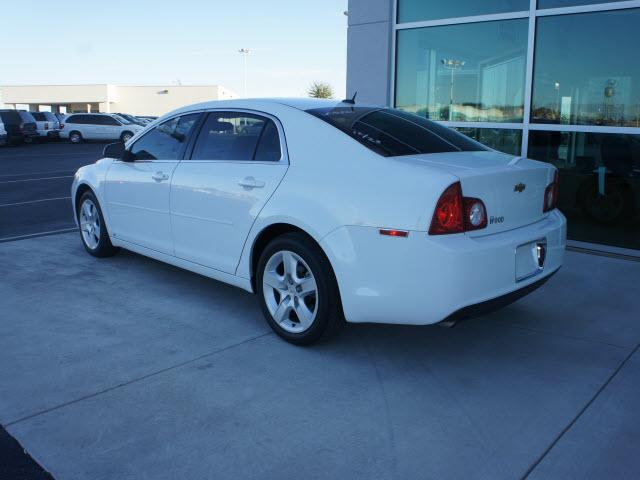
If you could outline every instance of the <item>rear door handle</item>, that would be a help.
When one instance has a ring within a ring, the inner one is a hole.
[[[163,171],[159,171],[152,175],[152,178],[157,182],[159,182],[164,181],[169,179],[169,175],[162,172]]]
[[[266,185],[264,181],[256,180],[254,177],[250,176],[246,177],[238,182],[238,185],[243,186],[241,187],[249,189],[256,188],[262,188]]]

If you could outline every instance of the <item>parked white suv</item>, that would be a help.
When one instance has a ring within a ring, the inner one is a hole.
[[[36,121],[36,126],[39,139],[58,139],[60,132],[60,123],[55,115],[50,112],[30,112]]]
[[[117,115],[100,113],[83,113],[79,114],[72,114],[67,117],[61,130],[61,138],[67,138],[73,143],[80,143],[84,140],[119,140],[125,143],[138,132],[145,128],[137,124],[134,124],[123,118]]]

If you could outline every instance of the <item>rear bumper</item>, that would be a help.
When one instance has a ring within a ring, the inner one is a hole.
[[[365,322],[411,324],[431,324],[439,322],[461,311],[460,315],[465,315],[487,302],[518,292],[523,295],[530,291],[527,287],[540,283],[557,271],[563,263],[566,244],[566,219],[557,209],[539,222],[509,231],[474,238],[465,234],[430,236],[425,232],[412,231],[407,238],[380,236],[377,228],[354,226],[341,227],[325,237],[321,243],[336,273],[346,319],[351,322]],[[547,247],[544,268],[533,275],[517,281],[516,252],[519,246],[545,239]]]

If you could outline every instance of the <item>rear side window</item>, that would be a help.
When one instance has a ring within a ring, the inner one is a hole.
[[[155,127],[134,143],[130,150],[134,160],[174,160],[181,159],[190,133],[200,115],[196,113],[173,118]]]
[[[277,128],[272,120],[258,115],[236,112],[210,112],[199,134],[191,159],[196,160],[267,161],[279,161],[281,156],[279,137]]]
[[[307,112],[317,117],[342,131],[370,149],[383,156],[396,156],[446,152],[469,151],[482,151],[488,149],[482,145],[455,131],[419,116],[393,109],[385,109],[362,107],[340,107],[307,110]]]
[[[32,115],[36,121],[46,121],[48,120],[43,112],[31,112]]]

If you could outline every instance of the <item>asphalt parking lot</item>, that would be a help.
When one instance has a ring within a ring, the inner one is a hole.
[[[0,147],[0,241],[8,238],[21,237],[48,232],[60,232],[75,228],[72,214],[70,198],[70,188],[75,171],[81,166],[92,163],[99,158],[104,147],[103,143],[87,143],[76,145],[59,142],[13,147]]]
[[[0,242],[0,386],[0,423],[40,465],[57,479],[190,478],[462,479],[638,478],[640,433],[640,313],[637,303],[640,263],[568,251],[564,268],[540,290],[501,311],[451,328],[350,325],[334,340],[305,349],[288,345],[270,332],[252,295],[223,284],[125,251],[112,258],[100,260],[86,255],[75,231]],[[42,145],[43,149],[61,154],[50,161],[48,154],[18,164],[18,175],[70,170],[96,159],[102,146],[84,145],[88,152],[68,159],[63,152],[83,153],[73,145]],[[17,203],[8,199],[60,195],[53,184],[31,192],[0,182],[1,203]],[[18,237],[39,232],[13,222],[19,211],[0,208],[3,237]],[[73,220],[60,209],[59,224],[31,223],[39,228],[66,229]],[[59,218],[52,203],[50,217]],[[8,151],[1,150],[2,166]]]

